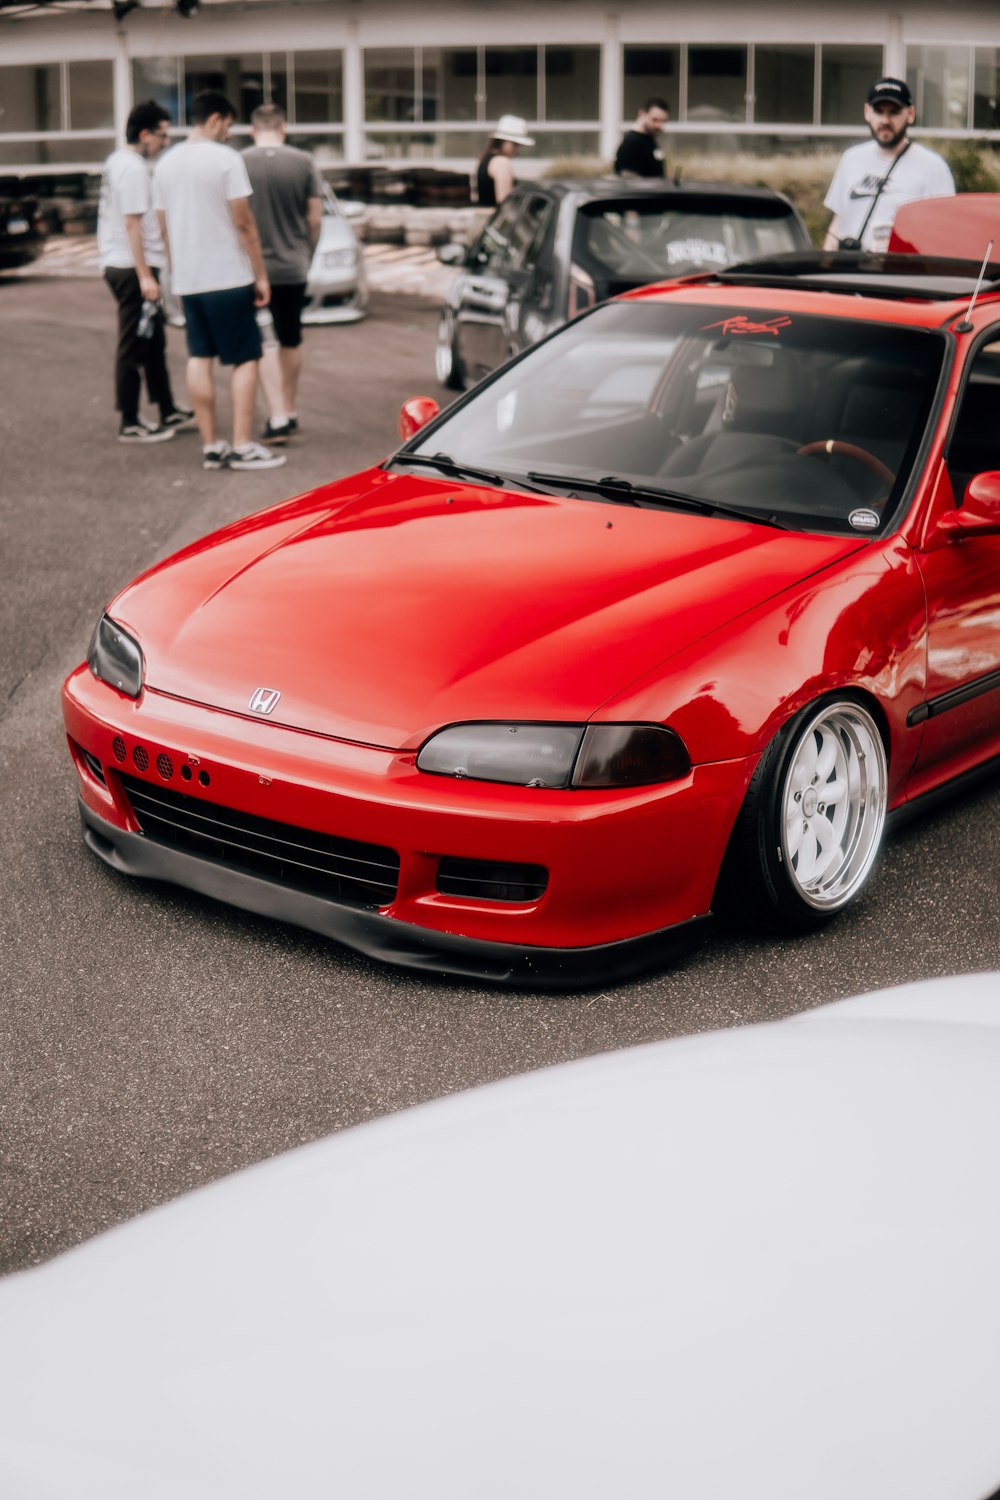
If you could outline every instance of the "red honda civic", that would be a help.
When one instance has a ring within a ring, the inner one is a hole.
[[[403,407],[404,447],[370,470],[238,521],[154,567],[112,599],[63,695],[87,846],[119,872],[161,880],[325,934],[359,951],[414,968],[540,986],[608,982],[690,949],[723,901],[758,925],[800,932],[831,919],[866,888],[888,821],[998,763],[1000,732],[1000,260],[983,260],[984,235],[973,259],[800,253],[656,286],[594,308],[490,377],[443,414],[427,399]]]

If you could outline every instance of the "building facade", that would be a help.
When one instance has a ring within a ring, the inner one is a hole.
[[[491,126],[505,112],[523,116],[537,142],[520,171],[570,156],[611,159],[623,128],[645,96],[662,95],[671,104],[671,156],[694,150],[794,150],[841,144],[859,133],[865,90],[881,72],[908,77],[917,102],[919,135],[1000,141],[1000,4],[995,0],[960,0],[951,8],[916,0],[898,12],[849,3],[817,13],[785,0],[762,7],[739,0],[711,0],[685,7],[644,0],[609,5],[598,0],[429,0],[418,6],[406,0],[206,0],[186,18],[172,0],[146,0],[116,21],[111,0],[47,7],[0,0],[0,173],[98,166],[119,140],[132,102],[151,97],[163,103],[182,131],[191,98],[203,88],[219,88],[235,102],[241,127],[257,103],[272,99],[286,108],[294,140],[326,162],[465,165],[478,156]]]

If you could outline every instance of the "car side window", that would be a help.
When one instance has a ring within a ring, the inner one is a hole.
[[[512,194],[498,209],[484,229],[473,259],[474,268],[481,271],[498,272],[504,268],[508,261],[512,237],[524,199],[522,195]]]
[[[987,471],[1000,471],[1000,337],[985,344],[976,355],[971,366],[947,452],[947,464],[956,498],[960,501],[968,482],[975,474]]]
[[[512,232],[508,265],[512,269],[528,268],[535,262],[543,244],[551,217],[553,206],[550,198],[540,193],[531,193],[525,197],[522,211],[515,224]]]

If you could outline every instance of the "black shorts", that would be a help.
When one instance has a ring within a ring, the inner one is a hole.
[[[298,347],[302,344],[301,318],[306,296],[306,283],[296,283],[294,284],[272,284],[270,307],[274,320],[276,336],[281,347],[288,348]]]
[[[222,364],[232,366],[258,360],[261,355],[261,342],[255,314],[253,284],[240,287],[182,296],[189,355],[195,358],[218,358]]]

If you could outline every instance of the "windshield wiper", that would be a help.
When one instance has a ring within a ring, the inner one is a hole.
[[[575,490],[598,494],[607,499],[638,506],[645,504],[666,504],[703,515],[716,513],[781,529],[787,529],[774,515],[746,510],[713,500],[693,496],[683,492],[646,485],[636,485],[632,481],[612,475],[592,480],[563,475],[529,471],[528,478],[537,482],[565,487],[571,495]]]
[[[432,456],[420,454],[402,453],[397,454],[389,461],[393,464],[403,464],[430,467],[458,480],[463,478],[500,486],[504,484],[503,478],[498,474],[456,462],[450,455],[440,452]]]

